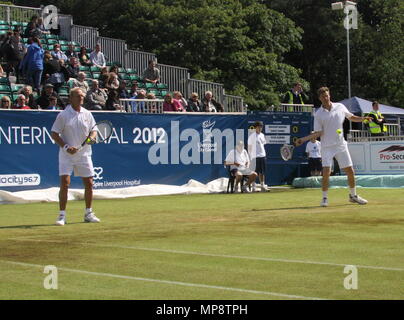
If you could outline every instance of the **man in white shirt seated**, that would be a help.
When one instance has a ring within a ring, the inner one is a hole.
[[[106,61],[104,55],[101,51],[101,49],[100,44],[96,44],[95,49],[90,55],[90,60],[93,65],[98,67],[101,68],[106,66]]]
[[[250,159],[248,153],[244,148],[244,144],[243,141],[239,141],[236,146],[236,148],[230,151],[225,160],[225,165],[230,167],[230,171],[232,175],[236,178],[235,191],[236,192],[238,191],[238,187],[243,177],[244,176],[248,176],[247,184],[243,185],[242,192],[249,192],[249,187],[253,181],[255,181],[257,174],[249,168],[250,163]]]

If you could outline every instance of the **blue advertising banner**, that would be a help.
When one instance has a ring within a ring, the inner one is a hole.
[[[268,167],[267,184],[272,185],[283,184],[304,160],[303,154],[304,148],[296,149],[294,157],[288,164],[280,159],[279,148],[284,143],[289,143],[298,137],[306,135],[310,132],[310,115],[302,113],[290,114],[256,113],[245,115],[156,114],[144,115],[136,114],[93,112],[96,121],[109,120],[114,124],[114,131],[109,140],[102,144],[93,146],[93,160],[95,169],[94,188],[120,188],[148,184],[159,184],[182,185],[193,179],[205,183],[227,175],[227,171],[223,164],[226,154],[233,148],[237,141],[242,140],[247,144],[248,135],[255,121],[259,120],[264,122],[264,133],[268,142],[266,146]],[[51,138],[51,127],[57,115],[57,111],[21,111],[1,110],[0,115],[0,151],[2,162],[0,169],[0,190],[16,191],[54,187],[59,185],[58,168],[58,147]],[[81,188],[81,179],[73,177],[71,188]]]

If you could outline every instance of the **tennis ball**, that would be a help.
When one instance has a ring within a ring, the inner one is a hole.
[[[337,129],[336,131],[339,135],[340,133],[341,135],[342,131],[341,129]]]
[[[89,143],[91,142],[91,139],[89,138],[87,138],[86,142]]]

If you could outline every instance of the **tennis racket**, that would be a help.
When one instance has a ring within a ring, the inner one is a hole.
[[[97,122],[91,129],[88,135],[81,145],[78,149],[79,150],[83,148],[86,144],[96,144],[101,143],[109,139],[113,131],[113,126],[111,122],[107,120],[104,120]],[[97,131],[97,135],[94,141],[91,137],[91,134],[93,131]]]
[[[293,155],[293,153],[295,146],[293,145],[284,144],[280,149],[280,154],[281,156],[284,161],[288,161],[288,160],[292,159]]]

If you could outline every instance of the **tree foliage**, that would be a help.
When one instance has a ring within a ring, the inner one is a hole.
[[[63,13],[73,14],[75,24],[96,26],[102,35],[126,40],[131,48],[156,53],[160,62],[189,68],[194,78],[224,83],[227,93],[241,95],[249,105],[257,107],[278,103],[280,94],[286,91],[294,81],[299,80],[315,95],[315,91],[319,86],[326,85],[331,87],[334,101],[347,98],[347,72],[346,31],[343,26],[344,12],[332,11],[330,5],[334,1],[314,0],[99,0],[14,1],[13,2],[22,5],[38,6],[52,3],[59,7]],[[377,99],[384,103],[404,107],[404,89],[402,84],[404,65],[404,28],[403,24],[404,4],[403,0],[357,0],[359,13],[359,28],[351,31],[351,56],[352,94],[369,99]]]

